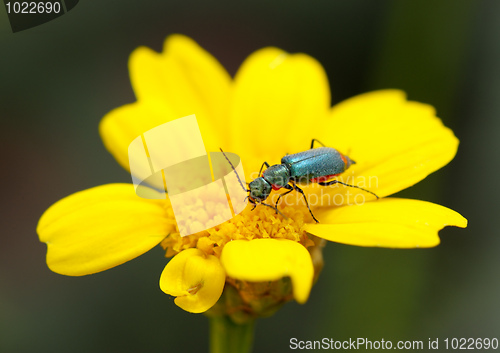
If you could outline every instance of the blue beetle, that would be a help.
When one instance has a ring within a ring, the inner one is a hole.
[[[262,204],[271,207],[278,211],[277,206],[281,197],[295,190],[302,194],[311,215],[316,222],[319,223],[312,212],[302,189],[296,185],[301,184],[315,182],[323,186],[329,186],[335,184],[339,184],[360,189],[373,195],[378,199],[377,195],[370,191],[354,185],[347,184],[337,180],[328,180],[341,174],[347,170],[355,162],[335,149],[327,147],[314,148],[314,143],[317,142],[324,146],[320,141],[313,139],[309,150],[294,154],[284,156],[281,160],[281,164],[271,166],[266,162],[264,162],[259,173],[261,176],[249,183],[249,200],[253,205]],[[264,203],[272,190],[278,190],[282,188],[289,190],[279,196],[274,207]],[[264,166],[268,168],[261,174]]]
[[[311,182],[315,182],[323,186],[329,186],[335,184],[339,184],[360,189],[373,195],[378,199],[379,197],[372,192],[358,186],[347,184],[337,180],[328,180],[345,172],[351,165],[357,163],[346,156],[342,154],[334,148],[326,147],[316,139],[312,139],[310,149],[303,152],[284,156],[281,160],[281,164],[271,166],[266,162],[263,163],[259,172],[260,176],[248,184],[249,200],[254,206],[253,210],[259,204],[267,206],[272,208],[279,212],[277,206],[281,197],[295,190],[302,194],[309,211],[314,220],[319,223],[313,214],[310,208],[304,192],[297,184],[306,184]],[[282,188],[289,190],[279,196],[274,207],[263,202],[268,198],[272,190],[278,190]],[[315,141],[324,146],[319,148],[314,148]],[[267,169],[261,172],[265,165]]]

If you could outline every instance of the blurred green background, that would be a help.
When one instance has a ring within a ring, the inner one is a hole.
[[[194,38],[234,75],[240,63],[253,51],[270,44],[292,52],[305,52],[320,60],[329,76],[333,103],[363,92],[385,88],[405,89],[410,99],[433,104],[446,125],[453,129],[461,142],[457,157],[448,166],[399,195],[436,202],[457,210],[470,220],[468,229],[447,228],[440,232],[442,243],[438,248],[423,250],[366,249],[331,243],[325,248],[325,268],[306,305],[290,303],[272,317],[258,321],[254,352],[288,352],[290,337],[298,340],[365,338],[376,340],[422,340],[458,337],[500,337],[499,231],[494,229],[499,213],[497,184],[500,119],[500,1],[425,0],[417,1],[330,0],[326,1],[255,1],[237,4],[231,1],[81,1],[72,11],[44,25],[12,34],[3,6],[0,10],[0,97],[1,145],[0,346],[0,352],[204,352],[208,346],[208,322],[204,316],[185,313],[158,289],[158,278],[166,262],[159,247],[131,262],[100,274],[75,279],[51,273],[45,265],[45,244],[39,243],[34,229],[42,212],[55,201],[76,191],[111,182],[130,182],[130,175],[122,170],[103,146],[96,129],[101,118],[112,109],[135,100],[128,77],[127,62],[130,53],[141,44],[160,51],[166,35],[179,32]]]

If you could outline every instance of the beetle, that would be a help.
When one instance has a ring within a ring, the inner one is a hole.
[[[316,139],[312,139],[310,149],[299,153],[286,155],[281,159],[281,163],[271,166],[266,162],[263,163],[259,172],[260,177],[258,177],[248,184],[249,189],[245,190],[249,192],[248,199],[254,206],[252,210],[259,204],[267,206],[272,208],[279,212],[277,208],[280,198],[288,194],[294,190],[302,194],[309,211],[314,220],[319,223],[310,209],[307,199],[303,190],[297,184],[301,184],[315,182],[323,186],[328,186],[337,184],[360,189],[373,195],[378,199],[379,197],[374,193],[358,186],[344,183],[338,180],[330,180],[346,171],[352,165],[356,162],[333,148],[323,146],[325,145]],[[289,190],[279,195],[274,207],[263,202],[270,196],[271,190],[278,190],[282,188]],[[315,141],[324,147],[314,148]],[[262,172],[265,165],[266,169]]]

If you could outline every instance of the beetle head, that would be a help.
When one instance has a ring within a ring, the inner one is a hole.
[[[249,195],[249,199],[258,202],[264,201],[269,195],[271,191],[272,187],[263,177],[259,177],[249,183],[249,189],[250,194]]]

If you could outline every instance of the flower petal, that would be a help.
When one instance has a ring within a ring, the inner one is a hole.
[[[106,147],[124,168],[128,169],[128,147],[132,140],[149,130],[159,125],[175,119],[195,114],[206,146],[209,151],[216,151],[221,144],[217,137],[229,140],[229,133],[220,133],[227,124],[228,109],[231,90],[231,78],[219,62],[190,38],[180,35],[172,35],[165,40],[164,53],[158,53],[146,47],[141,47],[135,50],[130,57],[129,66],[132,84],[138,100],[136,103],[123,106],[112,111],[103,118],[100,125],[100,133]]]
[[[48,244],[47,259],[47,264],[52,271],[65,275],[78,276],[99,272],[121,264],[134,258],[148,251],[162,241],[170,232],[175,231],[175,223],[173,216],[167,217],[166,200],[154,200],[141,198],[135,194],[133,184],[108,184],[79,192],[69,196],[55,203],[43,214],[38,224],[37,230],[40,240]]]
[[[327,77],[321,65],[313,58],[304,54],[291,55],[277,48],[264,48],[254,53],[245,60],[235,78],[234,98],[231,111],[233,123],[232,135],[236,146],[235,152],[241,155],[250,154],[256,157],[262,162],[262,156],[275,156],[276,161],[269,160],[270,163],[274,163],[287,153],[294,153],[301,149],[306,149],[318,127],[317,124],[311,123],[311,119],[323,119],[327,116],[330,105],[330,93]],[[259,168],[260,164],[252,168]]]
[[[212,255],[206,255],[202,250],[191,248],[181,252],[171,259],[162,272],[160,279],[160,289],[167,294],[178,297],[175,300],[176,305],[189,312],[196,313],[200,313],[209,309],[217,302],[221,295],[225,284],[225,272],[218,258]]]
[[[467,220],[455,211],[433,203],[416,200],[392,198],[388,198],[363,204],[329,209],[319,209],[314,212],[320,223],[316,224],[307,224],[305,228],[307,232],[328,240],[351,245],[362,246],[373,246],[395,248],[433,247],[441,243],[437,232],[446,226],[455,226],[463,228],[467,227]]]
[[[298,303],[303,303],[307,301],[312,285],[314,272],[313,265],[310,254],[305,247],[298,243],[293,241],[280,239],[255,239],[250,241],[242,240],[235,240],[228,243],[224,246],[221,256],[221,261],[226,271],[227,275],[236,279],[257,282],[280,280],[282,277],[289,276],[293,284],[294,296]]]
[[[175,115],[171,109],[166,106],[158,104],[148,104],[136,102],[132,104],[128,104],[113,110],[106,115],[101,121],[99,127],[100,134],[105,146],[123,168],[130,170],[129,164],[128,149],[131,142],[137,137],[141,135],[145,132],[173,119]]]
[[[171,35],[165,40],[163,53],[159,54],[146,47],[140,47],[132,53],[129,64],[131,79],[134,90],[139,101],[154,104],[165,104],[173,113],[173,119],[195,114],[200,125],[204,138],[220,132],[220,128],[227,126],[228,109],[232,85],[231,77],[219,62],[193,40],[183,35]],[[218,145],[209,147],[218,149]],[[221,134],[226,137],[229,134]]]
[[[450,129],[446,128],[436,116],[433,107],[422,103],[407,101],[403,92],[395,90],[383,90],[360,95],[347,100],[335,106],[332,110],[331,120],[318,130],[318,138],[328,146],[333,147],[350,156],[357,163],[341,176],[339,180],[366,188],[382,197],[395,193],[417,183],[431,173],[441,168],[453,159],[458,147],[458,140]],[[343,204],[354,201],[346,193],[362,194],[369,199],[375,198],[362,191],[351,188],[342,187],[340,188],[328,188],[322,191],[345,195]]]

